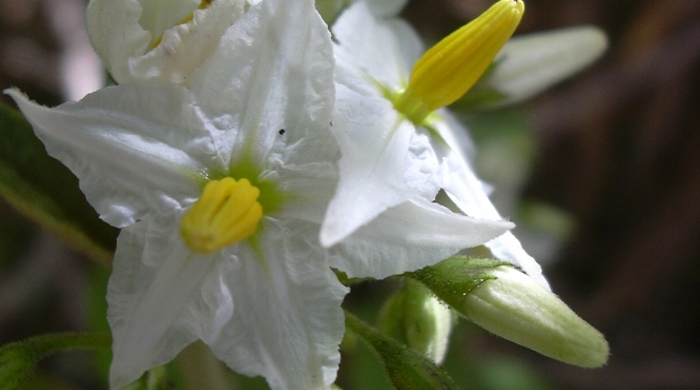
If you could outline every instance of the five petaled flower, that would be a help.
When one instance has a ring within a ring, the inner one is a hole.
[[[144,371],[173,359],[183,347],[199,338],[209,345],[216,356],[238,373],[264,376],[272,388],[314,389],[327,387],[334,381],[339,361],[338,346],[345,330],[340,304],[348,289],[340,284],[331,268],[353,275],[381,278],[431,265],[465,247],[478,245],[511,229],[512,223],[498,220],[481,220],[454,213],[426,198],[412,197],[389,207],[329,249],[319,243],[320,225],[337,185],[340,150],[330,130],[334,98],[332,45],[329,32],[309,0],[265,0],[249,8],[221,37],[210,57],[190,73],[188,87],[178,84],[150,84],[128,83],[94,92],[81,101],[49,109],[30,102],[16,90],[9,91],[31,123],[51,154],[68,166],[79,178],[82,191],[106,222],[123,229],[119,238],[108,289],[109,319],[114,338],[111,386],[117,389],[137,379]],[[362,210],[348,210],[348,221]]]

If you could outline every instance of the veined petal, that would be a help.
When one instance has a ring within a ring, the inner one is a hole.
[[[140,23],[145,7],[151,8],[148,13],[158,13],[163,11],[153,9],[158,3],[134,0],[91,0],[87,12],[87,27],[89,36],[94,49],[102,59],[113,78],[119,83],[125,83],[137,80],[144,81],[186,83],[192,72],[212,55],[218,43],[218,39],[240,16],[244,10],[245,0],[218,0],[213,2],[205,9],[195,11],[192,20],[186,23],[176,25],[173,21],[184,9],[192,8],[191,1],[182,0],[173,5],[168,2],[168,23],[173,25],[164,31],[160,44],[154,48],[150,47],[154,39],[152,35],[160,33],[146,31]],[[149,20],[156,18],[147,16]]]
[[[360,1],[343,12],[332,28],[335,39],[339,42],[336,46],[336,55],[339,61],[346,61],[362,71],[385,88],[393,92],[406,86],[414,63],[423,54],[424,48],[415,30],[405,21],[398,19],[381,19],[368,7],[372,4],[384,3],[380,1]]]
[[[340,179],[335,195],[328,208],[321,232],[321,243],[325,246],[331,246],[345,238],[386,210],[410,199],[419,198],[434,199],[439,187],[438,179],[439,165],[427,134],[417,133],[415,127],[392,109],[391,103],[382,97],[370,86],[363,86],[362,79],[349,77],[350,72],[338,64],[337,73],[340,80],[336,87],[336,106],[333,131],[339,144],[342,155],[339,163]]]
[[[137,379],[146,370],[169,361],[187,345],[198,338],[206,342],[218,358],[240,373],[253,376],[263,375],[273,389],[325,389],[334,381],[339,361],[338,346],[344,334],[343,315],[339,305],[348,290],[340,284],[329,268],[323,252],[313,241],[317,233],[315,225],[301,222],[293,227],[269,218],[260,242],[262,250],[258,251],[243,243],[209,256],[196,255],[187,250],[175,229],[177,216],[138,222],[125,229],[120,237],[108,294],[110,307],[108,316],[114,337],[114,359],[110,375],[112,388],[119,388]]]
[[[124,227],[149,214],[164,214],[183,207],[199,195],[199,184],[196,178],[206,172],[206,166],[221,166],[216,156],[206,124],[198,115],[190,93],[178,86],[157,87],[137,86],[118,86],[104,89],[89,95],[78,103],[68,103],[52,109],[32,103],[16,90],[6,91],[17,103],[34,128],[38,136],[45,144],[50,155],[60,160],[80,179],[80,185],[88,200],[105,221],[117,227]]]
[[[218,285],[220,273],[227,264],[215,255],[207,256],[193,254],[184,245],[176,228],[177,222],[176,215],[142,221],[123,229],[119,239],[111,277],[108,286],[107,300],[109,304],[108,317],[113,337],[113,358],[110,374],[111,388],[121,388],[136,380],[146,371],[155,366],[164,364],[171,360],[185,347],[203,333],[216,334],[225,323],[229,321],[233,312],[233,304],[227,290]]]
[[[514,226],[510,221],[474,218],[454,213],[442,206],[425,200],[415,200],[406,202],[388,210],[365,227],[361,228],[351,236],[331,249],[331,266],[345,272],[351,277],[365,277],[384,278],[390,275],[399,274],[434,264],[456,253],[462,249],[482,244],[487,241],[502,234]]]
[[[232,151],[231,163],[242,156],[248,156],[264,170],[281,168],[296,159],[323,161],[337,158],[337,147],[329,134],[334,94],[332,45],[327,27],[315,10],[311,0],[286,1],[268,0],[252,6],[223,36],[213,56],[196,71],[191,85],[216,127],[241,129],[237,136],[222,138],[220,149]],[[325,140],[327,147],[314,150],[304,149],[309,155],[302,156],[297,152],[301,149],[297,144],[317,137]]]
[[[205,339],[219,359],[225,362],[235,371],[250,376],[263,375],[272,389],[326,389],[334,382],[340,358],[338,348],[344,333],[343,315],[340,304],[348,289],[341,285],[330,269],[324,253],[315,241],[317,234],[317,225],[301,222],[283,221],[268,219],[261,241],[263,259],[259,258],[251,248],[243,246],[239,260],[232,263],[225,277],[225,283],[234,301],[234,309],[231,321],[224,326],[221,333]]]
[[[447,157],[444,161],[447,172],[443,176],[444,180],[442,187],[456,206],[466,214],[478,218],[500,218],[499,213],[488,197],[484,185],[475,175],[465,159],[454,154]],[[522,247],[520,243],[510,231],[483,244],[490,249],[495,257],[508,261],[519,267],[544,287],[550,289],[549,285],[542,273],[540,265]]]

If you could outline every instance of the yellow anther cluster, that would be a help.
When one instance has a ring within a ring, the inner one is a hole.
[[[454,102],[467,92],[487,69],[499,51],[514,32],[520,21],[524,12],[524,3],[520,0],[500,0],[484,13],[474,20],[445,38],[425,53],[415,64],[406,90],[395,103],[396,108],[415,123],[421,123],[430,112]]]
[[[221,180],[214,180],[207,184],[201,196],[182,218],[181,225],[181,235],[189,248],[197,252],[207,254],[249,238],[256,231],[263,214],[262,205],[257,201],[261,191],[246,179],[237,180],[227,177]]]

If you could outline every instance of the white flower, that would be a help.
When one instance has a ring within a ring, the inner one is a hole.
[[[329,207],[321,233],[321,240],[324,245],[331,245],[342,240],[389,208],[407,201],[433,200],[439,190],[443,190],[461,211],[470,216],[487,219],[501,219],[488,197],[485,184],[476,177],[464,151],[470,144],[465,129],[444,110],[433,111],[458,98],[477,80],[517,25],[519,8],[523,3],[502,0],[475,23],[487,24],[490,18],[517,18],[490,27],[493,34],[485,38],[480,30],[476,29],[474,41],[491,39],[476,49],[488,52],[471,52],[475,58],[470,58],[469,45],[453,44],[468,53],[454,56],[459,65],[435,55],[421,57],[424,50],[416,33],[408,24],[397,18],[386,18],[374,14],[364,1],[358,2],[343,12],[331,30],[338,43],[335,47],[336,67],[336,103],[332,127],[343,153],[340,163],[340,180],[337,192]],[[538,263],[525,252],[516,237],[509,232],[485,244],[495,256],[518,266],[543,285],[548,286]],[[434,74],[423,77],[420,83],[409,86],[413,66],[421,58],[424,72],[427,63],[436,58],[434,67],[444,66],[448,70],[430,69]],[[415,101],[414,96],[405,92],[407,88],[421,89],[421,97],[433,94],[438,102]],[[467,72],[452,71],[473,65],[481,69]],[[348,210],[357,210],[361,206],[363,211],[347,219]],[[469,84],[463,89],[450,83]],[[449,78],[470,80],[454,82]],[[445,99],[444,94],[456,95]]]
[[[338,145],[329,130],[334,96],[332,46],[327,28],[313,8],[312,0],[265,0],[252,7],[223,34],[211,56],[192,72],[189,89],[177,84],[126,84],[97,91],[81,101],[49,109],[30,102],[15,89],[8,92],[17,102],[52,155],[64,163],[79,177],[82,191],[106,222],[121,228],[108,290],[109,320],[114,338],[111,386],[117,389],[137,379],[144,371],[173,359],[182,348],[199,338],[209,345],[216,356],[238,373],[264,376],[273,389],[325,389],[334,381],[339,361],[338,346],[345,330],[340,303],[348,290],[337,281],[331,266],[352,275],[382,277],[424,267],[467,246],[479,245],[513,227],[509,222],[479,220],[452,213],[444,207],[427,202],[405,202],[386,211],[331,250],[318,245],[320,223],[338,181]]]
[[[93,47],[100,57],[113,78],[119,83],[139,81],[187,83],[191,73],[211,56],[219,43],[219,39],[225,32],[243,13],[247,4],[246,0],[176,0],[172,1],[150,0],[91,0],[88,6],[86,18],[88,33]]]

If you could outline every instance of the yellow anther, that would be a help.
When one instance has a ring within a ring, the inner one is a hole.
[[[262,205],[257,201],[261,191],[246,179],[237,180],[227,177],[221,180],[213,180],[207,184],[201,196],[182,218],[181,225],[181,234],[188,247],[194,251],[207,254],[244,240],[249,237],[256,231],[263,214]]]
[[[421,123],[430,112],[452,103],[467,92],[487,69],[497,54],[516,29],[524,12],[524,3],[520,0],[501,0],[477,18],[445,38],[425,53],[415,64],[407,88],[395,103],[396,108],[415,123]]]

